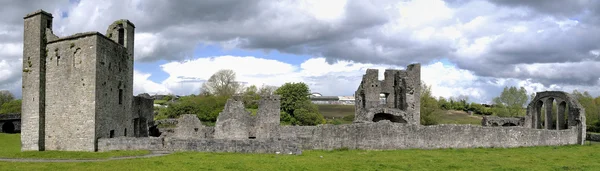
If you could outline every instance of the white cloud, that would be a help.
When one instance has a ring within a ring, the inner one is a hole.
[[[180,62],[173,62],[162,65],[163,71],[169,74],[168,78],[160,83],[148,83],[149,74],[136,73],[136,88],[140,90],[159,90],[182,95],[191,94],[197,94],[203,81],[207,80],[212,74],[221,69],[231,69],[235,71],[238,81],[246,82],[250,85],[270,85],[279,86],[287,82],[303,82],[309,85],[312,91],[320,92],[325,95],[353,95],[367,69],[380,69],[379,79],[383,79],[383,73],[385,69],[404,69],[404,66],[365,64],[348,61],[338,61],[330,64],[323,58],[311,58],[296,66],[279,61],[248,56],[244,57],[232,56],[218,56],[209,58],[202,58]],[[505,84],[513,84],[513,82],[508,82],[489,88],[488,84],[480,84],[478,77],[469,71],[457,68],[452,65],[445,65],[440,62],[422,66],[422,80],[432,87],[433,96],[452,97],[462,95],[469,96],[472,101],[486,102],[487,98],[493,97]],[[144,84],[137,84],[137,81],[144,81]]]

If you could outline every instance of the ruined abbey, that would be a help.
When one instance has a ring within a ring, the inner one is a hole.
[[[383,80],[379,80],[377,70],[368,69],[355,94],[355,120],[353,124],[340,125],[290,126],[280,125],[280,97],[275,95],[260,97],[258,113],[254,117],[244,107],[241,97],[235,96],[228,100],[223,111],[219,115],[215,126],[206,126],[194,115],[184,115],[177,119],[156,121],[156,124],[166,122],[176,125],[175,128],[160,128],[160,136],[150,136],[149,128],[154,126],[152,100],[132,95],[133,65],[134,25],[127,20],[119,20],[110,25],[106,34],[94,32],[82,33],[60,38],[52,34],[52,15],[41,10],[25,16],[25,28],[23,62],[23,108],[21,129],[22,150],[56,150],[81,151],[139,150],[239,152],[300,154],[302,150],[347,148],[352,149],[379,149],[506,147],[583,144],[585,140],[585,112],[579,103],[566,92],[539,92],[527,109],[527,116],[520,118],[505,118],[487,117],[482,120],[482,126],[445,124],[428,126],[420,125],[420,64],[409,64],[405,70],[385,70]],[[554,102],[559,105],[557,114],[548,109],[542,114],[542,105],[551,110]],[[379,100],[382,93],[386,100]]]

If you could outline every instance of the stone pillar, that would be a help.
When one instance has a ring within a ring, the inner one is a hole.
[[[541,119],[542,113],[541,115],[541,110],[543,103],[541,100],[537,102],[536,102],[535,106],[534,117],[534,124],[533,128],[538,129],[542,129],[542,123]]]
[[[553,125],[554,126],[552,110],[553,106],[553,103],[554,99],[553,98],[549,98],[544,101],[545,110],[545,128],[548,129],[552,129]]]
[[[556,125],[557,123],[556,129],[557,127],[557,130],[565,129],[567,128],[565,124],[566,114],[565,115],[566,103],[563,101],[559,102],[558,103],[557,117]]]
[[[47,41],[46,34],[46,30],[52,28],[52,15],[42,10],[39,10],[24,17],[24,31],[23,50],[22,99],[22,114],[21,151],[44,151],[45,123],[45,93],[46,55],[47,51],[46,46]]]

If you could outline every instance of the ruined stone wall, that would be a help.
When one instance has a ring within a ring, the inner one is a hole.
[[[185,138],[196,139],[200,139],[213,138],[214,132],[214,127],[207,127],[203,125],[196,115],[190,114],[181,115],[177,122],[178,123],[176,128],[175,128],[173,137],[185,139]]]
[[[408,124],[400,124],[388,122],[378,122],[376,123],[358,123],[346,125],[293,126],[282,126],[280,134],[282,139],[295,140],[299,142],[303,150],[314,149],[333,149],[347,147],[353,149],[399,149],[420,148],[424,149],[439,148],[463,148],[486,147],[509,147],[532,146],[577,144],[577,134],[575,129],[561,130],[543,130],[518,127],[485,127],[469,125],[445,125],[423,126]]]
[[[45,128],[45,150],[52,150],[79,151],[95,151],[95,116],[97,103],[96,90],[96,75],[97,41],[102,38],[96,33],[81,33],[75,35],[48,42],[47,49],[46,63]]]
[[[600,134],[596,133],[587,133],[586,138],[586,140],[600,142]]]
[[[397,70],[387,69],[384,73],[384,80],[378,80],[378,70],[374,69],[367,69],[366,73],[363,77],[360,85],[355,93],[355,107],[356,114],[354,122],[376,122],[382,120],[389,120],[393,122],[415,124],[419,124],[420,120],[420,64],[411,64],[404,70]]]
[[[501,126],[505,127],[508,126],[524,126],[525,118],[523,117],[505,117],[487,116],[483,116],[482,122],[482,126],[490,126],[494,127]]]
[[[525,117],[524,127],[536,129],[560,130],[567,129],[576,129],[577,131],[579,144],[585,144],[586,134],[586,123],[585,110],[577,100],[568,93],[560,91],[546,91],[542,92],[537,92],[534,98],[527,107],[527,114]],[[557,113],[553,113],[552,109],[554,104],[558,105],[557,108]],[[542,113],[542,107],[545,107],[545,113]]]
[[[98,69],[96,82],[98,86],[96,88],[96,99],[97,103],[96,116],[96,138],[106,138],[124,136],[133,136],[133,120],[132,116],[133,96],[133,76],[131,73],[133,66],[132,60],[128,54],[127,49],[123,46],[103,36],[97,42],[98,49],[97,52],[97,61],[96,66]]]
[[[219,115],[216,121],[214,139],[247,139],[250,137],[256,137],[254,128],[254,119],[249,111],[245,110],[242,100],[240,96],[233,96],[232,98],[228,99],[223,110]]]
[[[130,137],[118,137],[114,138],[102,138],[98,140],[98,151],[126,150],[164,150],[163,142],[163,138],[153,137],[144,137],[140,138]]]
[[[259,101],[259,107],[257,112],[256,121],[254,129],[256,130],[256,139],[265,139],[274,137],[278,137],[278,128],[280,124],[280,96],[273,95],[271,96],[262,96]]]
[[[127,133],[127,136],[141,137],[145,137],[149,136],[149,127],[154,126],[154,118],[153,99],[151,99],[139,96],[134,96],[132,105],[132,114],[130,122],[132,122],[131,127],[127,130],[132,132]]]

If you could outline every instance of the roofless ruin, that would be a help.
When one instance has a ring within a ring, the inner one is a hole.
[[[280,126],[280,98],[275,95],[260,98],[257,116],[252,116],[245,110],[241,97],[235,96],[228,100],[224,110],[219,115],[215,127],[203,126],[195,115],[184,115],[177,120],[165,121],[176,124],[176,128],[164,130],[159,137],[151,137],[149,129],[154,125],[152,100],[133,96],[133,67],[135,26],[129,20],[118,20],[109,26],[106,34],[95,32],[79,33],[71,36],[57,37],[52,32],[52,15],[41,10],[24,16],[23,91],[21,136],[23,151],[38,150],[88,151],[131,150],[208,151],[227,152],[254,152],[259,153],[282,152],[289,154],[299,154],[302,150],[347,148],[354,149],[376,149],[510,147],[552,145],[583,144],[585,139],[585,111],[573,97],[563,92],[539,92],[528,108],[526,117],[514,119],[487,117],[481,123],[486,126],[464,125],[440,125],[426,126],[420,125],[420,64],[411,64],[404,70],[385,70],[383,80],[378,80],[378,70],[368,69],[356,92],[356,110],[354,123],[344,125]],[[558,105],[558,113],[551,113],[553,101]],[[379,99],[381,93],[385,98],[384,102]],[[546,107],[545,113],[540,109]]]

